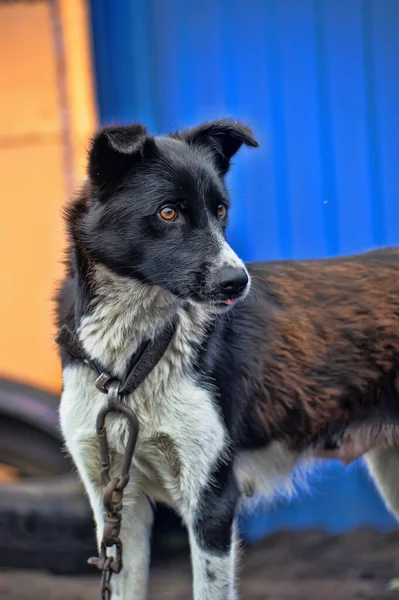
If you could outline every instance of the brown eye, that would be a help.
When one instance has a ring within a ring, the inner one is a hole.
[[[226,217],[227,211],[226,207],[224,204],[220,204],[217,208],[217,215],[219,219],[222,219]]]
[[[171,207],[164,207],[159,213],[159,214],[163,220],[168,221],[170,222],[175,220],[177,217],[177,211],[175,208]]]

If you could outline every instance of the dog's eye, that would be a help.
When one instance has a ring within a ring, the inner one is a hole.
[[[177,211],[174,207],[168,206],[166,206],[160,210],[159,214],[162,219],[169,222],[174,221],[177,217]]]
[[[222,219],[226,217],[227,211],[226,206],[223,204],[219,204],[217,208],[217,215],[219,219]]]

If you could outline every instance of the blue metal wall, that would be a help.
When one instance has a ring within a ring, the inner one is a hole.
[[[158,133],[209,118],[227,115],[243,118],[251,123],[262,144],[261,151],[243,151],[230,178],[236,207],[229,237],[246,259],[325,256],[346,253],[399,242],[399,170],[396,165],[399,154],[399,2],[394,0],[119,0],[92,0],[92,20],[101,122],[140,120]]]
[[[399,244],[399,67],[399,0],[92,0],[92,21],[99,110],[102,123],[142,121],[154,132],[163,132],[207,119],[230,115],[251,123],[261,144],[261,150],[243,150],[238,157],[229,181],[235,205],[228,237],[234,246],[246,260],[296,257],[317,257],[357,252],[376,246]],[[383,513],[374,519],[377,524],[392,523]],[[368,487],[365,501],[375,502]],[[346,477],[338,485],[344,495]]]

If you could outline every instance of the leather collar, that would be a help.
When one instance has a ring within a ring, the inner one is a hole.
[[[65,325],[61,329],[55,341],[65,350],[70,357],[87,365],[94,371],[97,376],[95,384],[100,391],[107,393],[111,382],[118,383],[118,395],[123,396],[131,394],[144,380],[163,356],[169,345],[176,329],[175,323],[171,323],[164,330],[155,340],[145,340],[138,349],[132,356],[123,378],[121,379],[113,377],[101,364],[98,360],[92,359],[88,356],[83,348],[78,336]]]

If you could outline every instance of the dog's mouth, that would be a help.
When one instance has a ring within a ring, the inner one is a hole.
[[[207,303],[217,312],[223,312],[232,308],[239,304],[246,298],[248,294],[250,289],[250,284],[241,293],[228,295],[215,295],[215,297],[209,299]]]
[[[201,306],[212,313],[216,313],[217,314],[225,312],[234,307],[238,304],[243,297],[239,296],[241,297],[235,298],[224,299],[208,298],[192,298],[187,302],[197,305]]]
[[[244,290],[235,293],[231,289],[229,294],[220,290],[195,290],[195,292],[190,294],[191,298],[187,299],[195,304],[201,305],[212,312],[219,313],[227,311],[233,308],[238,304],[239,304],[247,297],[250,290],[250,281]]]
[[[246,296],[238,296],[240,297],[212,301],[207,304],[216,312],[223,312],[232,308],[241,300]]]

